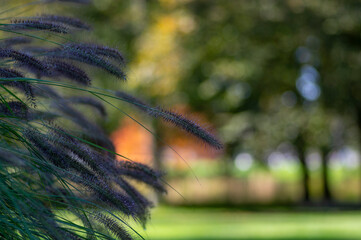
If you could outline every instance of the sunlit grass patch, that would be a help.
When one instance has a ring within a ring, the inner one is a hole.
[[[173,239],[181,240],[190,239],[194,240],[199,239],[258,239],[293,239],[353,239],[361,239],[361,212],[250,212],[228,209],[210,209],[204,208],[200,209],[160,207],[154,210],[152,214],[152,219],[149,223],[146,231],[138,229],[146,239],[152,240]]]

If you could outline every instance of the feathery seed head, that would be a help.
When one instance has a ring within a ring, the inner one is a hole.
[[[120,64],[125,64],[125,60],[123,54],[119,51],[116,49],[105,46],[95,44],[87,43],[69,43],[68,46],[75,48],[84,50],[85,51],[94,53],[94,54],[106,57],[111,58],[117,61],[119,61]]]
[[[91,28],[90,26],[79,19],[71,17],[62,16],[54,15],[43,14],[37,17],[32,17],[31,19],[43,21],[43,22],[58,23],[70,26],[71,27],[88,30],[92,29]]]
[[[14,46],[14,45],[25,44],[31,43],[31,38],[25,37],[11,37],[13,38],[8,38],[3,40],[0,42],[0,46],[1,46],[6,48]]]
[[[35,100],[32,85],[24,81],[6,80],[2,80],[4,81],[0,81],[0,84],[5,85],[7,85],[18,89],[25,93],[25,94],[30,101],[35,105]],[[4,68],[0,68],[0,78],[24,78],[24,76],[19,72],[15,70],[11,69]]]
[[[200,139],[212,147],[216,149],[222,149],[223,147],[222,143],[214,136],[209,132],[204,129],[197,123],[186,118],[181,115],[168,110],[163,109],[158,107],[152,107],[137,98],[124,92],[118,91],[114,94],[120,98],[135,106],[139,109],[151,116],[155,118],[159,118],[166,122],[170,123],[175,126],[187,132]]]
[[[96,54],[93,50],[84,48],[73,44],[65,44],[63,48],[58,48],[48,53],[51,57],[67,59],[75,60],[76,61],[94,66],[100,68],[117,77],[125,80],[126,76],[123,70]]]
[[[68,169],[70,166],[70,162],[68,157],[60,147],[57,147],[51,144],[45,136],[39,132],[31,129],[26,129],[23,133],[24,137],[32,143],[43,155],[47,160],[51,162],[56,166],[64,169]]]
[[[38,19],[16,19],[12,20],[11,24],[7,25],[8,28],[12,30],[44,30],[59,33],[68,33],[69,29],[63,24],[52,22],[45,21]]]
[[[10,101],[12,102],[2,103],[0,105],[0,114],[4,116],[14,117],[22,119],[27,119],[28,117],[28,108],[24,103],[16,101]]]
[[[98,214],[93,215],[93,218],[100,222],[100,223],[106,227],[118,238],[124,240],[131,240],[133,239],[129,233],[117,222],[113,219],[101,213],[96,213]]]
[[[86,73],[81,69],[71,64],[51,58],[47,58],[45,61],[53,76],[59,75],[65,77],[78,83],[84,85],[90,85],[91,80],[90,79]]]
[[[0,58],[11,58],[15,60],[17,62],[21,64],[21,66],[25,67],[29,70],[35,73],[40,73],[45,74],[49,71],[48,70],[47,66],[40,61],[33,57],[27,54],[15,50],[3,48],[0,48]]]

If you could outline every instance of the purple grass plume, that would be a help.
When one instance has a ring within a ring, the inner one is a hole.
[[[123,55],[119,50],[105,46],[95,44],[87,43],[71,43],[67,46],[79,49],[81,49],[87,52],[91,52],[97,55],[103,56],[109,58],[111,58],[117,61],[121,64],[125,64],[125,59]]]
[[[12,101],[10,102],[4,102],[0,103],[0,115],[5,116],[18,118],[23,119],[27,119],[28,117],[28,109],[27,105],[21,102],[16,101]]]
[[[145,165],[137,162],[125,161],[119,161],[117,164],[118,167],[116,169],[117,174],[118,174],[122,176],[126,176],[138,181],[142,182],[152,187],[156,190],[161,193],[166,193],[166,188],[165,190],[164,185],[161,180],[164,174],[161,172],[156,171]]]
[[[0,59],[3,58],[11,58],[17,62],[21,64],[21,66],[25,67],[29,70],[35,73],[46,73],[48,70],[47,66],[40,61],[33,57],[29,55],[15,50],[3,48],[0,48]]]
[[[6,86],[10,86],[18,89],[24,93],[27,97],[29,101],[31,101],[34,106],[35,104],[35,99],[33,91],[33,88],[30,83],[24,81],[8,80],[2,80],[0,83],[1,84]],[[15,70],[6,68],[0,68],[0,78],[24,78],[24,76],[19,72]]]
[[[105,215],[101,213],[96,213],[98,214],[94,214],[93,218],[95,219],[103,225],[108,229],[118,238],[124,240],[131,240],[134,238],[129,234],[130,233],[123,228],[119,223],[112,218]]]
[[[58,23],[40,20],[41,19],[15,19],[11,21],[11,24],[8,24],[7,27],[12,30],[44,30],[58,33],[62,33],[65,34],[69,32],[69,28],[66,25]]]
[[[191,134],[206,143],[210,146],[218,150],[223,148],[222,143],[214,136],[210,133],[204,129],[197,123],[193,121],[188,119],[181,115],[177,113],[157,107],[152,107],[140,100],[124,92],[116,91],[116,96],[133,105],[144,112],[153,117],[162,119],[164,121],[170,123],[175,126],[180,128],[186,132]]]
[[[115,148],[113,143],[100,127],[91,121],[79,111],[68,104],[65,98],[56,98],[52,104],[53,108],[58,110],[71,120],[72,122],[76,124],[84,130],[83,137],[100,146],[112,152],[115,152]]]
[[[51,75],[54,76],[61,76],[69,79],[79,84],[87,86],[90,85],[91,81],[89,77],[86,72],[72,64],[64,62],[64,61],[57,60],[53,58],[48,58],[44,61],[47,66]]]
[[[49,52],[49,56],[56,58],[74,60],[78,62],[83,63],[97,67],[104,70],[120,79],[126,80],[126,76],[123,70],[117,66],[98,55],[90,48],[85,48],[78,46],[75,44],[68,44],[70,43],[64,45],[64,47],[55,49],[51,52]]]
[[[70,167],[71,163],[68,156],[64,153],[63,149],[55,146],[49,142],[47,138],[41,133],[33,129],[27,129],[23,132],[23,136],[35,146],[46,159],[51,162],[56,166],[66,170]]]
[[[76,18],[63,16],[53,15],[43,14],[37,17],[31,17],[30,19],[36,20],[44,22],[63,24],[66,25],[70,27],[87,30],[91,30],[91,26]]]
[[[0,47],[2,47],[6,48],[11,47],[15,45],[28,44],[32,42],[32,39],[27,37],[10,37],[12,38],[3,39],[0,43]]]

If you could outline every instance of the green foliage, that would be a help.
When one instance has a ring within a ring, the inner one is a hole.
[[[225,158],[233,161],[239,153],[248,152],[263,163],[267,163],[268,156],[274,151],[278,151],[285,144],[292,147],[286,150],[300,160],[298,164],[304,166],[304,175],[307,175],[306,157],[309,149],[318,149],[328,153],[348,145],[358,149],[361,135],[360,74],[360,12],[361,6],[359,1],[314,1],[310,0],[302,1],[161,1],[154,2],[138,1],[123,1],[121,5],[126,5],[138,13],[123,12],[117,1],[110,0],[89,13],[97,19],[107,18],[111,20],[113,28],[117,31],[103,30],[104,36],[110,41],[116,37],[127,41],[133,56],[137,56],[131,67],[134,76],[142,81],[133,86],[139,91],[147,89],[147,93],[161,102],[185,104],[193,111],[205,114],[219,132],[225,144]],[[314,99],[306,98],[301,79],[302,75],[311,69],[313,73],[313,90],[317,92]],[[117,19],[129,19],[129,24],[117,25]],[[324,154],[323,158],[325,172],[327,172],[328,154]],[[128,31],[132,23],[141,26],[135,31]],[[145,80],[152,86],[142,84]]]

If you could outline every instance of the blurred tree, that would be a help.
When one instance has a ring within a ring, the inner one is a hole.
[[[342,2],[338,1],[264,1],[242,2],[231,1],[227,2],[211,1],[190,1],[185,4],[184,10],[190,12],[196,27],[194,32],[184,37],[184,45],[189,49],[186,73],[181,80],[179,86],[188,97],[189,103],[195,110],[208,112],[218,126],[227,125],[232,117],[246,111],[252,115],[256,113],[266,113],[271,106],[272,99],[283,96],[286,105],[296,105],[307,109],[311,105],[321,103],[320,108],[326,107],[339,114],[352,114],[357,121],[361,133],[360,115],[361,83],[358,79],[360,75],[360,51],[361,3],[357,1]],[[309,200],[308,177],[305,150],[313,143],[321,149],[323,168],[324,200],[330,200],[331,196],[328,181],[327,155],[331,148],[329,125],[330,114],[317,113],[319,124],[309,124],[311,115],[303,112],[306,118],[292,137],[299,156],[303,174],[304,199]],[[244,123],[233,129],[232,140],[229,132],[223,135],[226,140],[228,155],[232,158],[242,147]],[[303,64],[302,75],[298,77],[299,63]],[[326,130],[321,134],[317,134],[320,129]],[[309,142],[312,135],[316,140]],[[269,141],[278,142],[275,137]],[[269,128],[277,128],[276,123]],[[279,103],[278,108],[286,107]],[[262,148],[268,145],[259,144]],[[307,129],[307,124],[312,129]]]
[[[247,2],[241,2],[231,1],[226,3],[215,1],[211,4],[200,1],[191,1],[184,8],[191,12],[197,27],[194,33],[183,38],[184,44],[189,50],[186,59],[190,59],[186,73],[181,80],[179,86],[188,97],[189,104],[197,111],[206,111],[213,119],[217,126],[233,126],[225,128],[230,130],[222,133],[226,146],[226,154],[230,164],[233,164],[233,159],[244,147],[246,139],[245,137],[250,130],[259,128],[261,122],[253,121],[259,114],[264,121],[268,122],[268,129],[264,129],[260,134],[267,134],[263,131],[272,131],[272,138],[262,138],[267,141],[257,143],[253,152],[258,152],[258,159],[263,159],[264,155],[283,141],[289,140],[294,142],[300,160],[304,190],[304,200],[308,202],[310,193],[308,185],[309,175],[305,157],[306,144],[303,135],[303,129],[298,126],[292,135],[286,135],[290,133],[281,128],[288,125],[287,116],[284,120],[275,118],[273,122],[267,117],[269,113],[287,107],[278,100],[285,93],[291,94],[291,99],[286,99],[286,104],[296,105],[298,100],[295,82],[300,68],[294,58],[294,54],[299,44],[299,39],[303,37],[303,33],[296,30],[291,21],[295,22],[294,16],[290,11],[288,4],[279,1]],[[235,116],[240,116],[247,113],[246,124],[236,120]]]
[[[315,36],[320,47],[319,54],[320,70],[321,79],[320,84],[323,95],[321,99],[323,106],[344,115],[353,116],[358,127],[359,137],[359,150],[361,150],[361,83],[360,79],[361,69],[361,37],[360,33],[361,27],[361,2],[357,1],[348,1],[346,2],[332,1],[328,5],[328,11],[322,10],[320,6],[315,5],[310,9],[316,20],[312,24],[314,27],[311,34]]]
[[[134,57],[129,74],[135,89],[147,88],[147,92],[154,103],[185,104],[189,105],[193,111],[205,113],[219,131],[226,145],[225,152],[229,167],[238,153],[245,150],[254,152],[257,159],[265,159],[267,154],[283,142],[291,142],[294,146],[300,162],[305,201],[310,200],[309,183],[309,172],[306,159],[306,151],[310,146],[321,150],[323,174],[323,198],[327,201],[331,199],[327,156],[332,148],[342,146],[346,142],[340,141],[343,129],[336,131],[333,127],[334,119],[346,119],[353,118],[358,124],[361,137],[360,70],[360,43],[361,3],[357,1],[300,1],[296,0],[290,1],[275,0],[271,1],[178,1],[166,0],[150,2],[145,0],[127,1],[122,2],[107,0],[95,4],[98,10],[93,12],[88,12],[94,19],[109,18],[113,30],[101,29],[99,34],[108,39],[123,38]],[[132,9],[126,12],[121,9]],[[157,148],[163,148],[160,143]],[[177,87],[181,91],[174,91]]]

